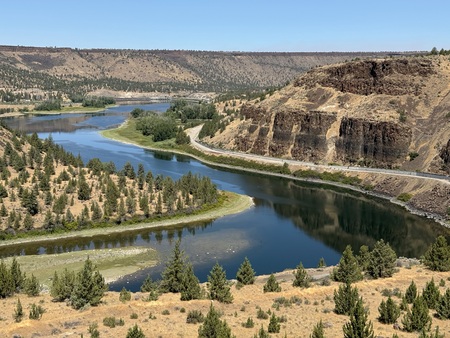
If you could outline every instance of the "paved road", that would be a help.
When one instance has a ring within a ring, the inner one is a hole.
[[[283,165],[284,163],[306,167],[313,169],[342,171],[347,172],[373,173],[396,176],[411,177],[419,177],[428,180],[435,181],[446,184],[450,184],[450,180],[449,176],[416,172],[395,170],[375,168],[366,168],[350,166],[330,165],[315,164],[310,162],[299,161],[252,154],[220,149],[207,146],[199,142],[198,135],[203,125],[200,125],[185,131],[190,137],[192,146],[197,149],[203,152],[213,154],[230,156],[249,160],[253,160],[269,164]]]

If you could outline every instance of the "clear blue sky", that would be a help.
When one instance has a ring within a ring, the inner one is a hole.
[[[161,49],[246,51],[379,51],[431,50],[433,46],[450,49],[450,28],[448,24],[450,16],[450,1],[446,0],[360,0],[356,1],[336,0],[207,0],[140,0],[0,0],[0,45],[49,46],[80,48]]]

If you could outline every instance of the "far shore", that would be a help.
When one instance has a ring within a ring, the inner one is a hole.
[[[94,237],[100,235],[122,233],[142,229],[148,229],[152,228],[173,226],[190,223],[213,220],[225,216],[240,213],[250,208],[254,205],[253,200],[250,196],[242,195],[230,192],[224,191],[227,197],[222,206],[217,208],[193,215],[181,216],[159,221],[147,222],[121,226],[115,226],[100,228],[94,228],[64,233],[52,234],[0,241],[0,247],[37,242],[55,241],[68,238],[85,238]]]

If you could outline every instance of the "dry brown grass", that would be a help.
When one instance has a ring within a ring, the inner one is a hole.
[[[206,314],[211,304],[210,300],[196,300],[181,303],[179,294],[163,294],[158,301],[146,302],[141,299],[146,296],[141,293],[133,293],[131,302],[120,303],[118,293],[108,292],[101,305],[78,312],[63,303],[53,303],[48,293],[33,299],[20,294],[21,301],[27,316],[31,303],[40,303],[46,310],[41,320],[37,321],[26,319],[19,323],[14,322],[12,316],[18,297],[1,300],[1,310],[2,324],[0,331],[1,337],[10,337],[15,334],[24,337],[78,337],[82,334],[88,338],[88,325],[97,321],[101,337],[125,337],[129,327],[138,324],[143,330],[147,337],[197,337],[199,324],[186,324],[187,313],[192,310],[199,310]],[[238,289],[232,287],[234,301],[231,305],[214,302],[214,306],[223,313],[222,319],[226,320],[236,337],[253,337],[262,324],[266,330],[269,320],[261,320],[256,318],[257,307],[275,312],[277,316],[286,316],[287,322],[281,324],[280,334],[273,334],[272,337],[308,337],[314,325],[321,319],[326,324],[325,337],[342,337],[342,327],[349,317],[334,314],[333,292],[340,284],[333,282],[328,286],[314,285],[307,289],[291,287],[292,269],[276,275],[282,286],[282,293],[263,293],[262,289],[267,276],[258,277],[255,284]],[[381,293],[383,289],[400,289],[403,293],[413,279],[420,291],[432,277],[438,285],[443,278],[449,286],[449,273],[432,272],[420,265],[409,268],[401,268],[392,278],[376,280],[366,280],[356,284],[370,312],[369,317],[374,326],[375,335],[381,337],[391,337],[394,332],[401,337],[417,337],[418,333],[408,333],[401,331],[395,331],[392,325],[384,325],[377,321],[378,307],[383,297]],[[288,307],[280,306],[278,310],[273,307],[274,299],[281,297],[290,298],[295,297],[302,301]],[[110,316],[124,319],[126,325],[113,328],[103,326],[103,318]],[[432,327],[439,326],[440,332],[448,334],[450,330],[450,321],[444,321],[433,318]],[[251,316],[255,323],[255,328],[244,328],[241,324]],[[324,271],[309,271],[313,274],[325,274],[329,269]],[[138,315],[138,319],[129,319],[132,312]],[[170,314],[162,315],[163,310],[168,310]],[[445,292],[445,287],[440,287],[441,293]],[[185,308],[185,313],[180,312],[181,308]],[[148,319],[151,315],[156,319]],[[393,297],[398,302],[399,298]]]

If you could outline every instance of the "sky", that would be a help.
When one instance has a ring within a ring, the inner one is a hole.
[[[0,45],[52,47],[134,49],[149,49],[278,52],[383,51],[409,51],[430,50],[434,47],[450,49],[449,32],[450,0],[360,0],[356,1],[336,0],[208,0],[158,0],[0,0]]]

